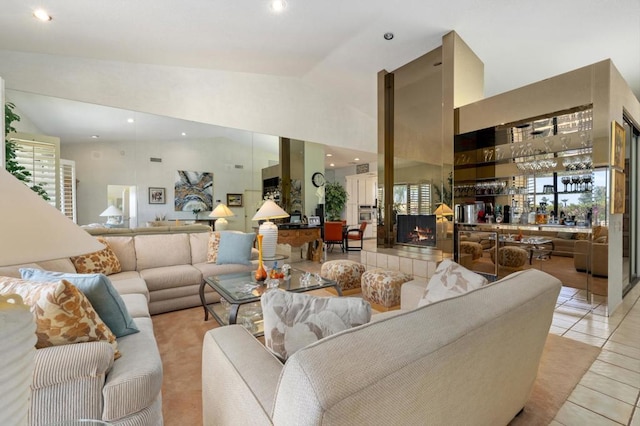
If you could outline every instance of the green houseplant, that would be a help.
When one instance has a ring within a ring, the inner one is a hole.
[[[51,199],[41,184],[29,184],[32,182],[31,173],[24,166],[20,165],[16,159],[16,144],[8,139],[7,135],[11,133],[15,133],[16,129],[13,127],[13,123],[20,121],[20,116],[13,111],[16,106],[12,103],[9,102],[5,104],[5,148],[6,170],[13,175],[19,180],[29,185],[32,190],[40,195],[44,199],[48,201]]]
[[[325,184],[325,213],[327,220],[333,221],[340,220],[342,211],[343,211],[348,197],[348,195],[344,187],[339,182],[334,182]]]

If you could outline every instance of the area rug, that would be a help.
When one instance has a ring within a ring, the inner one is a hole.
[[[586,372],[598,356],[601,349],[581,342],[551,334],[549,333],[544,349],[536,380],[530,397],[524,408],[524,411],[510,422],[509,426],[546,426],[553,420],[558,411]]]
[[[202,425],[201,374],[201,357],[203,336],[208,330],[218,327],[217,322],[211,318],[205,322],[203,309],[199,307],[152,316],[154,329],[163,365],[164,378],[162,390],[164,425],[169,426],[189,425],[194,426]],[[509,424],[513,426],[548,425],[552,420],[561,406],[599,354],[600,349],[580,342],[550,334],[546,343],[534,388],[523,412]]]

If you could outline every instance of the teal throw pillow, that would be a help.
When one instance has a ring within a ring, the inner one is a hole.
[[[220,238],[217,257],[216,264],[238,264],[251,265],[251,251],[255,237],[255,233],[243,233],[224,231],[220,233]]]
[[[39,282],[45,282],[58,281],[63,279],[69,282],[75,286],[85,295],[92,305],[99,316],[117,337],[121,337],[135,333],[139,331],[128,311],[123,300],[109,279],[104,274],[79,274],[55,272],[29,268],[20,268],[22,279]]]

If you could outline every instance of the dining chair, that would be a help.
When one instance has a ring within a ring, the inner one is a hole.
[[[352,228],[348,229],[345,233],[345,249],[348,251],[358,251],[363,249],[364,232],[366,228],[368,223],[363,220],[358,228]],[[349,241],[357,241],[360,240],[360,247],[349,246]]]
[[[327,221],[324,225],[324,235],[325,243],[330,250],[333,250],[333,245],[338,244],[343,252],[345,251],[344,242],[343,226],[342,222],[331,222]]]

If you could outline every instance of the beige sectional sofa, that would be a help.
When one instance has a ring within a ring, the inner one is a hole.
[[[534,269],[512,274],[501,280],[456,297],[415,308],[425,291],[426,282],[410,281],[402,286],[401,310],[374,315],[371,322],[324,338],[297,351],[283,364],[242,326],[234,325],[211,330],[204,337],[202,366],[204,425],[248,424],[255,425],[447,424],[458,425],[506,425],[522,409],[531,392],[561,286],[557,278]]]
[[[186,226],[173,229],[160,229],[160,234],[147,231],[137,232],[129,230],[108,230],[104,236],[121,263],[122,271],[108,276],[122,297],[128,311],[140,331],[117,339],[121,357],[114,361],[114,348],[106,342],[79,343],[37,349],[30,415],[30,425],[48,425],[59,421],[81,418],[101,419],[115,425],[156,426],[162,424],[161,392],[162,380],[162,364],[155,339],[150,314],[186,308],[201,305],[198,289],[204,277],[215,274],[251,270],[255,265],[231,264],[219,265],[206,262],[210,228],[205,226],[192,228]],[[0,276],[20,277],[20,266],[75,274],[75,267],[69,258],[59,260],[0,268]],[[206,296],[210,302],[220,298],[216,293],[208,292]]]

